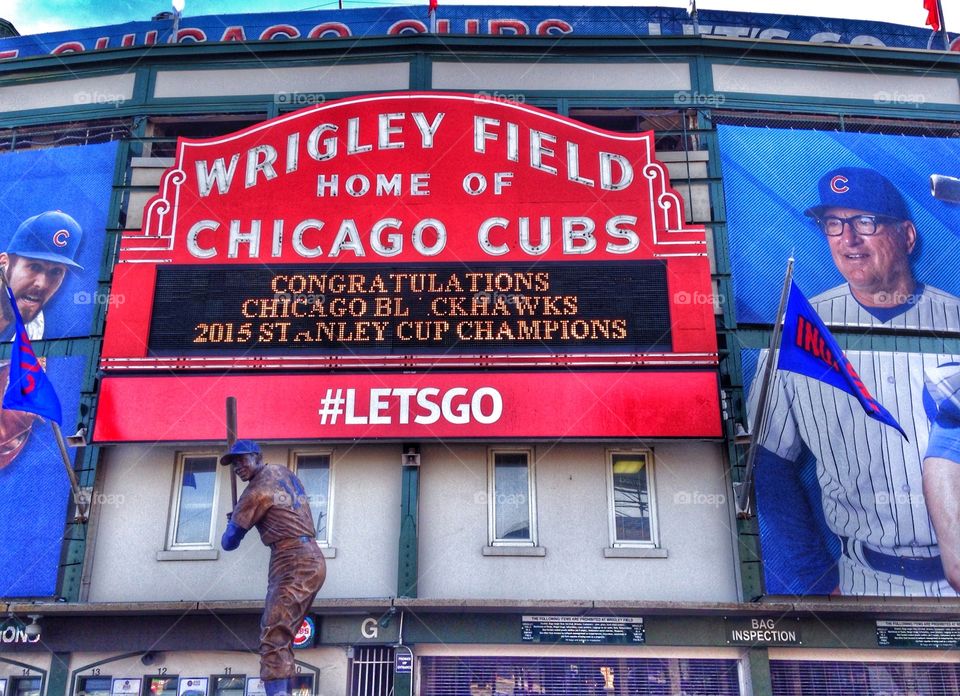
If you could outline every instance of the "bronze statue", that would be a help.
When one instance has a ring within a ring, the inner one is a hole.
[[[219,463],[232,466],[235,473],[248,484],[228,518],[228,524],[221,541],[224,551],[236,549],[249,529],[256,526],[263,543],[271,548],[267,591],[260,635],[260,674],[268,696],[285,696],[291,693],[290,679],[295,673],[292,642],[325,579],[326,571],[323,555],[315,540],[316,532],[306,494],[300,480],[286,467],[264,463],[260,447],[252,440],[238,440],[222,458]]]

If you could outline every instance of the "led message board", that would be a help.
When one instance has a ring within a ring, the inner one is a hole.
[[[239,271],[230,267],[172,266],[158,269],[149,341],[150,352],[159,355],[228,352],[289,352],[334,353],[348,350],[355,353],[455,351],[506,353],[535,351],[576,352],[599,351],[669,351],[671,347],[665,264],[659,261],[643,261],[630,264],[543,264],[530,271],[528,265],[471,265],[470,270],[450,264],[378,267],[345,265],[324,273],[309,266],[259,266]]]

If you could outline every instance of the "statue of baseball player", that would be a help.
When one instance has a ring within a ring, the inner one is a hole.
[[[958,592],[947,579],[943,560],[956,555],[956,547],[942,553],[925,501],[922,462],[936,410],[924,385],[924,374],[939,367],[944,355],[851,349],[845,352],[870,392],[892,413],[906,432],[909,443],[894,429],[867,417],[852,397],[808,376],[779,371],[768,409],[769,425],[759,452],[756,471],[757,510],[764,540],[779,550],[776,561],[764,563],[770,593],[923,596],[956,596]],[[846,282],[811,299],[811,304],[827,324],[872,328],[960,332],[960,298],[915,280],[909,259],[918,242],[918,233],[902,195],[887,178],[870,169],[843,167],[827,173],[819,181],[820,202],[805,211],[813,220]],[[759,389],[752,392],[753,410]]]
[[[257,527],[262,543],[270,547],[271,552],[264,612],[261,621],[260,648],[261,663],[260,674],[267,696],[282,696],[291,694],[290,680],[295,674],[292,642],[325,579],[326,571],[323,555],[315,540],[316,532],[306,494],[300,480],[286,467],[264,463],[260,447],[252,440],[238,440],[220,460],[222,465],[231,465],[235,473],[248,484],[228,517],[228,524],[220,543],[226,551],[235,550],[251,527]]]

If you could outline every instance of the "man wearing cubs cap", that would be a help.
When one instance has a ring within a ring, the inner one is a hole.
[[[232,466],[235,473],[248,484],[228,518],[228,524],[220,543],[228,551],[236,549],[249,529],[256,525],[263,544],[271,548],[267,591],[260,635],[260,674],[267,696],[290,695],[291,680],[296,671],[292,648],[292,642],[325,579],[325,561],[316,540],[316,532],[305,490],[296,475],[285,467],[264,463],[261,450],[257,443],[250,440],[239,440],[221,457],[220,464]]]
[[[937,411],[950,400],[932,398],[924,383],[925,371],[937,368],[938,356],[898,351],[892,347],[873,348],[871,340],[859,337],[845,354],[873,393],[905,429],[906,439],[896,430],[869,418],[850,396],[810,376],[779,372],[769,410],[769,425],[760,446],[755,477],[758,515],[767,538],[774,539],[781,554],[767,574],[793,593],[942,597],[960,595],[960,548],[945,548],[945,544],[960,544],[960,526],[952,537],[942,538],[937,509],[954,505],[953,516],[960,525],[960,497],[955,486],[940,506],[930,494],[923,459],[930,442],[934,456],[943,456],[950,438],[930,422],[949,421],[950,409]],[[861,167],[842,167],[826,172],[817,183],[818,201],[803,212],[811,219],[810,234],[821,236],[845,282],[811,299],[810,303],[828,325],[885,330],[910,330],[938,333],[960,333],[960,298],[916,280],[910,261],[920,239],[909,208],[897,187],[881,173]],[[957,558],[956,578],[950,565]]]
[[[0,258],[0,264],[16,300],[30,339],[35,340],[43,338],[45,323],[43,309],[63,283],[68,269],[84,270],[76,261],[83,234],[80,226],[72,217],[60,211],[48,211],[29,218],[21,223]],[[0,337],[12,338],[14,318],[8,302],[0,302]]]
[[[874,170],[854,167],[843,167],[824,174],[818,184],[820,202],[804,211],[819,227],[829,246],[835,265],[847,282],[811,299],[811,303],[828,324],[873,325],[868,314],[894,328],[922,328],[920,316],[929,311],[956,311],[960,299],[941,290],[916,282],[909,259],[918,244],[918,233],[906,204],[898,189],[885,177]]]

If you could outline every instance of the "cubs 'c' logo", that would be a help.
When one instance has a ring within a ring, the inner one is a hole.
[[[68,230],[64,229],[60,229],[54,233],[52,240],[54,244],[58,247],[63,247],[67,246],[68,241],[70,234]]]
[[[842,175],[837,175],[832,178],[830,182],[830,188],[835,193],[846,193],[849,189],[849,187],[845,185],[848,183],[848,178]]]

